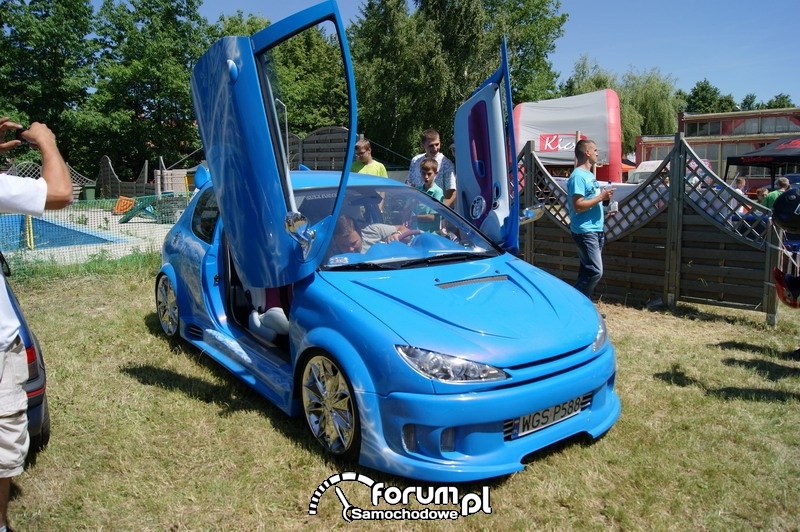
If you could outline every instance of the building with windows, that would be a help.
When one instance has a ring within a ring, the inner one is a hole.
[[[701,114],[678,113],[678,131],[684,134],[684,138],[701,159],[710,160],[714,172],[725,178],[727,158],[756,150],[780,138],[794,136],[800,134],[800,107],[790,108]],[[650,160],[663,160],[674,146],[674,135],[667,136],[639,136],[636,141],[636,163]],[[738,175],[759,178],[769,176],[769,170],[763,167],[743,166],[738,168],[734,166],[729,169],[727,176],[729,180]],[[789,169],[787,173],[798,170]]]

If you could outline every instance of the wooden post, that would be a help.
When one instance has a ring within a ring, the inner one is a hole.
[[[685,167],[685,154],[682,148],[682,133],[676,133],[674,145],[670,155],[670,171],[668,228],[666,246],[665,281],[663,301],[670,307],[674,307],[677,303],[680,293],[681,238],[684,205],[685,201],[685,187],[683,171]]]

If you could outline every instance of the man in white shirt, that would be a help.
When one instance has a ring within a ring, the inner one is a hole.
[[[432,129],[428,129],[423,132],[421,136],[421,145],[423,153],[416,155],[412,160],[410,165],[408,177],[406,183],[417,188],[423,185],[420,170],[420,164],[424,158],[432,158],[437,161],[439,170],[435,182],[444,192],[444,198],[442,203],[453,209],[456,198],[456,182],[455,169],[453,164],[441,151],[441,142],[439,132]]]
[[[9,298],[5,277],[0,276],[0,532],[5,532],[7,528],[7,511],[11,479],[22,473],[29,443],[27,428],[27,395],[22,387],[28,378],[26,354],[18,333],[20,324]],[[33,179],[0,173],[0,212],[41,216],[45,209],[60,209],[70,205],[73,197],[70,173],[57,147],[55,135],[45,124],[34,123],[26,130],[6,117],[0,117],[0,155],[27,142],[42,153],[42,179]],[[15,131],[18,135],[12,140],[5,140],[7,131]]]

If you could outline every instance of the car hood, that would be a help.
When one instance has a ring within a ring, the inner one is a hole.
[[[495,259],[393,272],[391,276],[372,272],[327,272],[324,277],[355,304],[377,317],[410,345],[451,354],[461,354],[473,360],[507,367],[553,356],[585,347],[595,339],[598,329],[598,315],[590,301],[561,281],[510,255]],[[554,334],[555,331],[568,331],[570,334]]]

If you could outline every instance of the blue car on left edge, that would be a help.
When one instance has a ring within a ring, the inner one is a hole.
[[[19,334],[26,351],[28,366],[28,379],[23,387],[28,397],[28,429],[30,440],[28,459],[31,459],[49,443],[51,427],[50,415],[46,389],[46,368],[41,348],[38,339],[25,318],[19,303],[8,282],[5,283],[9,298],[21,324]],[[3,258],[4,275],[8,267]]]
[[[302,416],[311,434],[327,452],[377,470],[425,481],[460,482],[495,477],[522,470],[526,455],[579,433],[597,438],[610,429],[620,415],[620,401],[615,391],[616,357],[602,317],[588,299],[568,285],[517,257],[520,214],[511,192],[516,186],[516,156],[505,149],[514,145],[513,128],[503,120],[511,106],[505,48],[498,69],[458,110],[455,120],[458,179],[458,210],[451,210],[418,189],[390,179],[350,173],[357,124],[354,80],[344,27],[335,2],[326,1],[273,24],[250,37],[225,37],[210,47],[197,63],[192,74],[192,96],[207,162],[195,175],[196,192],[187,208],[165,239],[155,290],[157,314],[167,336],[182,337],[288,414]],[[311,160],[289,150],[289,125],[308,106],[325,115],[325,102],[303,98],[302,83],[339,80],[326,96],[343,98],[349,134],[345,159],[330,165],[340,170],[310,171]],[[276,57],[298,53],[292,39],[322,38],[339,52],[318,72],[302,74],[282,67]]]

